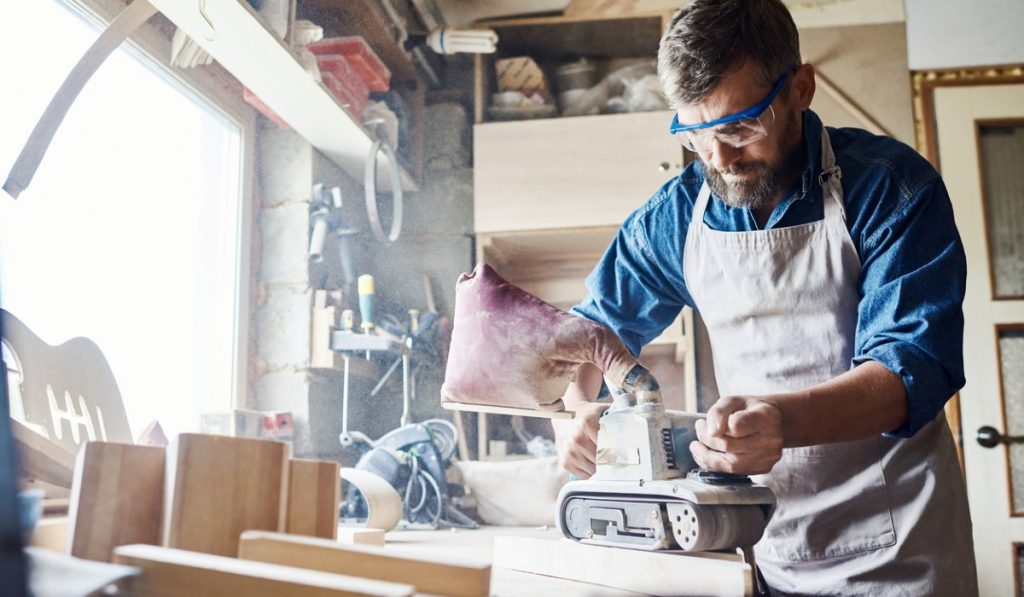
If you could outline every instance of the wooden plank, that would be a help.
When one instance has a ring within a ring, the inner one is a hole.
[[[451,402],[443,402],[442,407],[447,410],[458,411],[482,413],[487,414],[500,414],[518,416],[523,416],[552,419],[572,419],[574,414],[570,411],[547,411],[486,405],[467,404]]]
[[[489,595],[491,564],[479,561],[400,551],[369,546],[344,546],[327,540],[262,532],[250,531],[242,534],[239,558],[375,579],[388,580],[413,585],[419,593],[471,597]]]
[[[516,537],[496,537],[494,544],[494,566],[542,575],[596,584],[649,595],[676,595],[731,596],[752,594],[752,575],[750,566],[740,561],[738,556],[711,553],[689,554],[649,552],[581,544],[564,539],[553,540]]]
[[[396,597],[413,595],[412,586],[270,564],[239,560],[234,558],[145,545],[121,546],[115,550],[115,563],[139,567],[143,572],[132,587],[131,594],[155,597],[237,597],[329,597],[352,596]]]
[[[287,503],[289,446],[281,442],[196,434],[181,434],[169,445],[167,453],[167,488],[164,515],[163,544],[170,547],[233,557],[237,554],[239,536],[243,531],[251,529],[280,531],[284,529]]]
[[[163,504],[165,461],[165,449],[160,447],[101,442],[87,442],[77,456],[69,513],[69,551],[72,556],[102,562],[111,562],[113,548],[121,545],[143,543],[157,545],[161,542],[160,528]]]
[[[290,462],[287,514],[285,530],[289,533],[333,539],[337,538],[340,500],[340,465],[336,462],[315,460],[293,459]]]
[[[37,523],[29,540],[28,545],[32,547],[38,547],[62,554],[67,553],[68,541],[69,520],[67,516],[60,516],[56,517],[43,518]]]
[[[37,479],[59,487],[71,488],[76,455],[59,444],[33,431],[21,422],[10,418],[11,429],[16,443],[21,469],[21,476],[25,478]]]
[[[343,544],[352,545],[356,544],[363,545],[374,545],[381,546],[385,545],[385,539],[386,531],[381,529],[367,528],[340,527],[337,531],[336,542]]]
[[[563,17],[576,19],[589,18],[624,18],[646,15],[658,14],[678,10],[682,4],[677,0],[572,0],[563,12]]]

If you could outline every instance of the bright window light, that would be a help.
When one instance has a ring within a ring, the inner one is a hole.
[[[29,188],[16,200],[0,191],[0,304],[47,342],[55,346],[79,335],[96,342],[109,361],[122,395],[133,434],[137,434],[156,417],[169,434],[198,430],[199,413],[230,409],[234,393],[242,162],[240,127],[143,58],[122,49],[112,55],[89,82],[69,112]],[[67,73],[98,34],[99,28],[56,0],[0,3],[0,76],[4,86],[0,123],[0,177],[5,177],[40,114]]]

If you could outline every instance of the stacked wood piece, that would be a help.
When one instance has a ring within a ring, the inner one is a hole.
[[[105,442],[88,442],[79,451],[75,464],[68,524],[70,531],[70,554],[76,557],[105,562],[111,561],[113,549],[120,545],[136,543],[159,545],[164,487],[164,469],[165,453],[164,448]]]
[[[280,442],[195,434],[181,434],[169,444],[167,455],[167,489],[165,496],[163,546],[232,557],[237,556],[239,536],[243,531],[252,529],[284,531],[287,504],[290,446]]]

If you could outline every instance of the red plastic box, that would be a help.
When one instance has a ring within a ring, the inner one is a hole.
[[[360,79],[356,79],[361,88],[353,88],[352,81],[344,82],[340,81],[330,70],[322,70],[321,74],[323,84],[342,104],[349,112],[353,116],[357,118],[362,118],[363,113],[369,100],[369,93]]]
[[[362,37],[358,36],[331,38],[308,45],[308,49],[318,56],[318,61],[321,56],[331,55],[336,56],[343,56],[363,81],[370,91],[379,92],[387,91],[390,87],[391,73],[373,50]]]

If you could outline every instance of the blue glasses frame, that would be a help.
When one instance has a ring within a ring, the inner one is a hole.
[[[766,97],[756,104],[748,108],[730,115],[710,121],[691,125],[683,125],[678,122],[678,115],[674,113],[670,128],[670,134],[674,135],[678,133],[708,128],[748,118],[758,118],[767,110],[781,90],[789,76],[795,71],[797,67],[791,67],[782,74]]]

